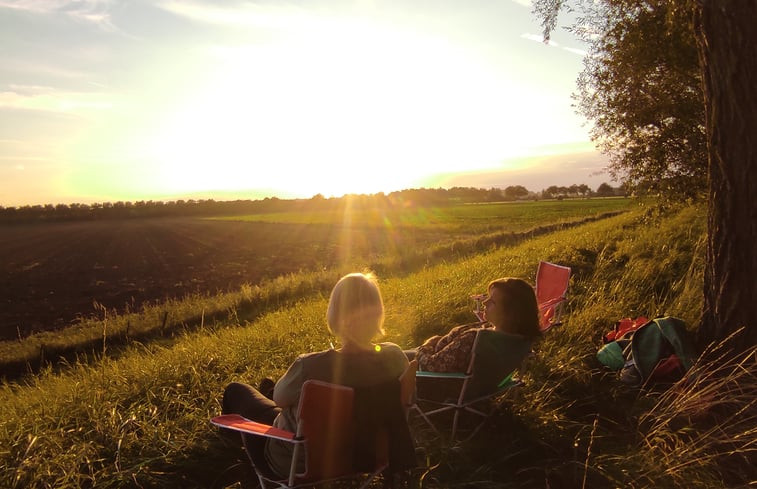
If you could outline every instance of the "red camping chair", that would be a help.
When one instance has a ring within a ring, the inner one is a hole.
[[[554,264],[549,262],[541,261],[537,269],[535,289],[537,302],[540,314],[540,327],[542,332],[548,331],[547,330],[562,323],[561,319],[562,309],[567,299],[566,295],[568,290],[571,271],[569,267]]]
[[[567,293],[571,271],[569,267],[554,264],[549,262],[541,261],[538,266],[536,277],[535,291],[540,317],[540,328],[543,333],[552,327],[561,325],[561,315],[563,306],[567,299]],[[487,296],[486,294],[471,295],[474,302],[473,313],[481,322],[485,322],[483,303]]]
[[[210,420],[213,425],[239,432],[245,444],[245,434],[281,440],[293,444],[293,454],[288,477],[284,479],[273,478],[250,461],[259,480],[261,488],[271,487],[288,488],[310,486],[335,480],[368,476],[362,487],[368,486],[373,479],[389,467],[390,456],[385,439],[379,438],[376,453],[375,467],[372,472],[358,472],[353,467],[353,455],[355,451],[355,436],[354,409],[355,389],[348,387],[316,380],[308,380],[303,384],[298,411],[298,423],[296,433],[253,421],[236,414],[219,415]],[[414,390],[417,364],[414,360],[400,379],[400,400],[405,408],[409,407]],[[304,456],[306,469],[301,473],[297,472],[298,462]]]

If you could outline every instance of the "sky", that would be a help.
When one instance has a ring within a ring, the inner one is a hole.
[[[521,184],[534,192],[552,185],[588,184],[593,189],[610,177],[599,173],[607,162],[588,139],[589,125],[573,111],[571,96],[586,48],[569,34],[558,29],[549,45],[543,43],[529,0],[343,0],[258,1],[216,0],[82,0],[78,1],[0,0],[0,206],[203,198],[226,200],[237,198],[339,196],[348,193],[389,192],[405,188],[467,186],[487,188]]]

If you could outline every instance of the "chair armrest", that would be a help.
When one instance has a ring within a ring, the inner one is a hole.
[[[227,414],[211,418],[210,421],[213,425],[223,428],[229,429],[243,433],[295,443],[302,443],[304,440],[297,439],[295,433],[268,425],[250,420],[238,414]]]
[[[420,370],[416,372],[416,378],[445,378],[460,379],[464,379],[472,375],[460,372],[443,372],[421,371]]]
[[[550,306],[566,301],[567,299],[566,297],[562,296],[563,297],[558,297],[544,302],[539,304],[538,305],[539,310],[543,309]]]

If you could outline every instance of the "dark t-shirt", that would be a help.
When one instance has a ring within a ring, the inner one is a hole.
[[[398,379],[407,368],[408,362],[406,355],[396,344],[390,343],[375,344],[375,350],[357,353],[344,353],[333,349],[320,352],[304,354],[297,358],[287,371],[276,384],[273,399],[282,410],[273,423],[275,427],[295,432],[297,421],[296,417],[302,385],[307,380],[320,380],[352,387],[375,385],[393,379]],[[266,445],[266,455],[271,467],[279,474],[287,474],[291,463],[292,445],[288,443],[270,439]],[[303,465],[299,470],[305,470]]]

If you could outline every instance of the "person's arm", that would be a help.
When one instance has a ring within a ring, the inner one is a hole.
[[[459,337],[463,336],[469,331],[473,329],[477,330],[481,325],[478,323],[470,323],[468,324],[460,325],[453,328],[445,335],[436,342],[434,352],[439,352],[451,344],[457,341]]]
[[[454,336],[440,349],[433,353],[421,356],[419,358],[420,365],[423,370],[439,372],[465,372],[469,364],[471,351],[474,343],[477,332],[474,328],[464,328],[464,329],[456,331]]]
[[[421,356],[429,355],[433,354],[436,350],[436,346],[442,337],[441,335],[436,335],[429,338],[421,345],[417,348],[416,357],[420,360]]]
[[[396,365],[397,371],[399,372],[398,376],[405,372],[408,366],[409,361],[403,350],[399,346],[395,344],[391,343],[391,348],[393,352],[393,364]]]
[[[299,401],[302,385],[304,382],[304,375],[303,362],[300,356],[289,368],[285,374],[276,382],[273,394],[273,401],[280,407],[286,407],[294,405]]]

